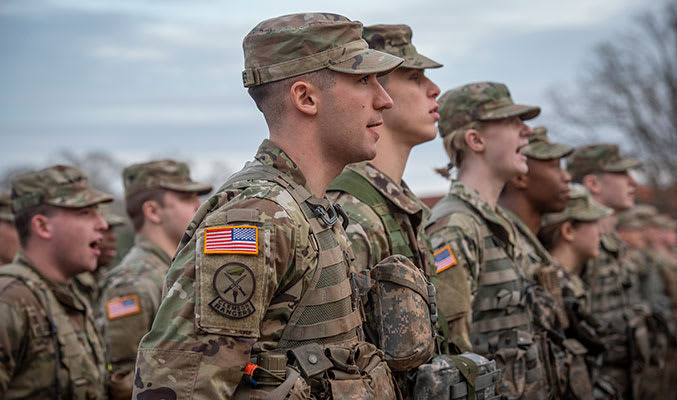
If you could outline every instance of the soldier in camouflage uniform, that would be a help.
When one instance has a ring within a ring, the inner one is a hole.
[[[244,84],[264,115],[271,137],[263,141],[253,161],[232,177],[202,205],[188,227],[165,281],[169,289],[158,311],[153,327],[141,342],[136,363],[135,392],[139,398],[170,395],[179,398],[247,398],[269,394],[275,398],[310,399],[311,391],[316,398],[396,398],[396,392],[389,369],[374,346],[359,339],[362,318],[348,278],[350,246],[335,209],[324,196],[325,189],[347,164],[374,157],[382,110],[392,107],[392,101],[375,78],[397,67],[403,59],[369,49],[362,36],[362,24],[334,14],[292,14],[260,22],[244,39]]]
[[[527,156],[528,172],[508,181],[500,195],[499,202],[517,229],[524,263],[523,270],[528,278],[536,283],[530,287],[530,302],[535,320],[539,329],[539,349],[548,381],[549,390],[557,398],[585,398],[592,399],[592,385],[584,357],[587,350],[576,338],[567,338],[564,331],[569,325],[562,298],[562,289],[559,281],[560,269],[536,237],[541,225],[542,215],[548,212],[558,212],[563,210],[566,205],[569,194],[568,184],[571,176],[561,167],[561,159],[574,151],[573,147],[549,141],[545,127],[537,127],[529,138],[529,145],[522,149],[522,154]]]
[[[581,276],[589,289],[591,312],[610,325],[615,334],[607,337],[603,371],[612,378],[621,389],[624,398],[632,398],[637,395],[638,383],[643,366],[649,361],[648,334],[644,320],[649,310],[642,304],[633,304],[630,299],[636,296],[632,293],[638,290],[637,284],[630,270],[625,247],[616,231],[617,214],[633,206],[636,183],[628,171],[641,165],[638,161],[621,156],[618,145],[606,144],[595,144],[579,147],[567,160],[567,167],[573,181],[585,185],[599,203],[614,210],[614,214],[601,220],[602,236],[599,256],[589,262]]]
[[[211,192],[211,186],[192,181],[187,164],[171,160],[158,160],[132,165],[124,169],[122,174],[125,190],[126,208],[136,231],[135,244],[119,264],[105,275],[101,285],[101,296],[98,309],[103,326],[102,330],[112,373],[111,395],[130,398],[132,389],[132,371],[135,363],[138,344],[145,333],[150,329],[161,300],[163,283],[172,258],[184,232],[200,203],[197,195]]]
[[[440,99],[440,113],[439,130],[452,165],[458,168],[458,180],[453,181],[449,193],[433,209],[425,232],[430,235],[436,261],[438,304],[449,324],[449,340],[462,350],[475,352],[495,359],[502,372],[498,392],[509,398],[545,398],[547,394],[544,374],[539,355],[534,320],[526,300],[527,282],[523,274],[518,232],[507,216],[497,204],[499,194],[506,181],[527,171],[526,157],[518,152],[529,143],[527,137],[533,132],[523,121],[536,117],[541,110],[537,107],[514,104],[506,86],[500,83],[482,82],[466,85],[446,92]]]
[[[105,399],[105,357],[101,339],[95,328],[92,307],[73,285],[72,278],[81,271],[94,271],[99,253],[98,244],[107,225],[97,210],[96,204],[111,201],[112,197],[89,187],[86,176],[78,169],[66,166],[54,166],[49,168],[20,175],[12,179],[12,204],[21,246],[13,262],[0,268],[0,369],[0,398],[13,399]]]
[[[0,266],[11,262],[15,254],[19,247],[19,241],[15,226],[14,225],[14,216],[11,210],[11,203],[10,194],[7,192],[0,192]]]
[[[349,165],[328,189],[328,197],[343,208],[349,217],[349,224],[346,229],[355,257],[353,267],[358,272],[367,274],[383,259],[394,254],[404,255],[427,277],[434,276],[432,253],[423,229],[423,222],[430,216],[430,211],[411,191],[402,178],[410,150],[415,145],[434,139],[438,119],[436,98],[440,92],[439,87],[425,76],[425,68],[438,68],[442,65],[418,53],[411,42],[412,34],[411,28],[406,25],[376,25],[364,28],[363,36],[371,48],[402,57],[406,60],[398,69],[379,79],[393,100],[394,107],[383,112],[383,125],[379,131],[376,156],[373,160]],[[424,347],[428,358],[432,353],[434,337],[420,337],[431,332],[428,328],[419,330],[412,326],[422,321],[413,321],[411,315],[395,324],[401,344],[397,347],[410,349]],[[411,362],[401,365],[389,363],[405,396],[411,397],[411,385],[405,387],[407,375],[429,359],[412,357]],[[366,330],[368,340],[378,346],[379,338],[373,325],[378,316],[372,315],[373,307],[367,299],[365,306],[370,328]],[[430,305],[436,311],[433,298]],[[434,326],[435,321],[428,321],[428,325]],[[405,332],[417,332],[412,336]]]
[[[594,388],[590,394],[596,399],[617,399],[618,391],[609,378],[600,374],[601,355],[605,349],[604,337],[609,331],[591,313],[586,288],[580,276],[587,260],[596,257],[599,253],[600,234],[599,220],[611,214],[612,210],[602,206],[594,200],[584,186],[577,184],[571,184],[570,197],[564,210],[556,213],[545,214],[542,219],[544,224],[538,234],[538,238],[550,254],[558,267],[557,281],[560,285],[569,324],[565,335],[578,339],[587,349],[587,362]]]
[[[87,271],[77,275],[74,279],[74,281],[81,293],[85,295],[93,307],[98,306],[99,293],[99,285],[104,275],[117,255],[117,234],[114,229],[124,224],[125,220],[112,212],[108,204],[99,204],[99,211],[109,227],[103,233],[103,238],[99,245],[100,254],[97,260],[97,267],[95,271],[91,272]]]

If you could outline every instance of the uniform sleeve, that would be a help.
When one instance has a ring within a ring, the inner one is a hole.
[[[133,370],[139,342],[150,329],[160,303],[161,287],[147,278],[141,278],[135,282],[127,279],[105,286],[101,293],[100,302],[100,313],[103,326],[103,335],[107,354],[113,370]]]
[[[346,230],[355,258],[353,265],[358,271],[373,267],[383,259],[389,255],[389,249],[387,236],[383,225],[380,218],[370,207],[353,196],[349,194],[341,192],[335,202],[341,206],[349,217],[349,224]]]
[[[261,199],[251,199],[241,201],[207,215],[193,237],[178,253],[168,273],[177,275],[161,304],[150,332],[142,338],[137,356],[134,386],[134,398],[172,397],[201,399],[232,398],[243,374],[242,370],[249,361],[253,345],[262,337],[273,301],[278,288],[287,287],[297,274],[295,260],[301,257],[297,247],[300,228],[295,225],[287,210],[273,201]],[[228,234],[249,245],[235,249],[227,245],[228,239],[222,239]],[[286,302],[293,302],[297,299],[287,298]]]
[[[17,358],[21,351],[22,344],[26,337],[27,325],[25,314],[12,305],[0,301],[0,331],[0,398],[3,398],[7,390],[12,377],[17,367]]]
[[[477,288],[477,279],[481,256],[478,246],[479,234],[471,218],[462,214],[456,214],[440,220],[426,229],[426,233],[430,236],[436,268],[436,282],[438,306],[447,319],[449,331],[449,341],[462,351],[472,351],[472,346],[470,342],[470,333],[472,322],[472,311],[471,307]]]

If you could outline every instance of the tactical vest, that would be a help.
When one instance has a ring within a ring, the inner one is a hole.
[[[543,381],[543,373],[536,336],[534,331],[533,318],[528,307],[525,294],[527,283],[521,272],[509,256],[508,239],[503,232],[494,233],[490,228],[491,221],[485,221],[471,205],[456,197],[445,197],[433,210],[428,226],[445,216],[455,213],[463,213],[473,218],[480,230],[480,239],[485,249],[483,264],[484,268],[479,277],[477,291],[472,307],[472,328],[470,338],[475,352],[496,359],[502,372],[502,385],[498,388],[499,393],[510,396],[523,394],[528,398],[542,398],[546,396]],[[523,369],[514,363],[525,363]]]
[[[407,237],[402,231],[400,223],[396,220],[396,216],[403,214],[391,201],[386,198],[370,183],[364,177],[353,171],[345,171],[331,183],[328,191],[341,191],[350,194],[366,204],[378,215],[386,231],[390,254],[400,254],[405,256],[425,272],[429,279],[434,277],[430,263],[430,250],[426,243],[419,243],[416,237]],[[410,218],[405,213],[404,218]]]
[[[240,171],[229,178],[223,187],[247,180],[264,180],[273,182],[283,187],[297,203],[310,225],[312,239],[318,254],[318,265],[311,282],[291,315],[278,343],[275,353],[286,351],[290,362],[311,385],[313,392],[330,390],[333,397],[338,399],[345,398],[351,390],[369,399],[380,399],[395,398],[396,393],[390,372],[384,362],[380,360],[381,354],[370,344],[361,341],[362,310],[353,290],[349,276],[349,263],[352,256],[348,247],[344,253],[336,239],[336,232],[341,229],[340,224],[336,225],[341,210],[333,207],[325,200],[314,196],[291,178],[274,168],[251,162]],[[264,354],[259,357],[259,365],[269,362]],[[365,386],[366,376],[371,382],[371,389]],[[340,374],[342,379],[331,379]]]
[[[73,327],[71,320],[53,293],[41,277],[27,267],[17,264],[9,264],[0,268],[0,276],[12,277],[24,283],[33,293],[40,303],[44,316],[29,315],[29,325],[35,324],[34,333],[38,336],[51,336],[58,345],[58,349],[55,353],[54,378],[55,390],[55,398],[60,399],[92,400],[105,398],[104,385],[105,374],[104,367],[105,361],[102,345],[98,334],[94,329],[94,323],[85,321],[86,335],[92,347],[86,347],[81,343]],[[38,323],[41,317],[46,318],[49,324],[49,331],[41,332],[36,332]],[[93,371],[98,371],[97,382],[91,382],[89,378],[94,375]],[[9,390],[5,393],[8,397],[12,396],[11,383]],[[45,379],[41,376],[32,376],[36,380]]]

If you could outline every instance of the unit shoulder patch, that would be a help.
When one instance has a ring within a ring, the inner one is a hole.
[[[457,260],[452,250],[450,245],[447,245],[434,253],[434,257],[436,269],[436,272],[439,273],[457,264]]]
[[[251,299],[256,289],[256,279],[251,269],[247,266],[238,262],[232,262],[223,265],[217,269],[213,277],[212,286],[217,296],[208,304],[214,311],[229,318],[238,319],[246,317],[254,313],[256,309],[252,303]]]
[[[240,226],[232,226],[210,227],[205,229],[204,234],[204,254],[244,254],[257,255],[259,250],[258,227],[250,225],[244,225]]]
[[[130,295],[118,298],[113,300],[106,302],[106,306],[107,316],[109,320],[113,320],[127,316],[137,314],[140,312],[140,307],[138,297],[135,295]]]

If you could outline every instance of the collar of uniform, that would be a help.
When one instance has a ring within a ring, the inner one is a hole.
[[[619,253],[623,246],[622,242],[620,238],[614,230],[613,232],[605,233],[601,234],[601,244],[606,251],[613,253]]]
[[[348,165],[346,169],[351,170],[363,177],[368,181],[382,194],[389,200],[393,202],[397,207],[409,214],[415,214],[422,211],[422,207],[413,200],[415,197],[411,192],[403,181],[401,186],[396,183],[389,177],[372,164],[368,162],[362,162]]]
[[[522,237],[525,240],[534,248],[538,256],[541,258],[544,265],[555,265],[556,263],[550,254],[543,246],[533,233],[521,220],[518,216],[508,209],[502,208],[502,209],[515,226]]]
[[[479,214],[485,219],[501,227],[507,235],[511,245],[516,244],[516,233],[511,222],[501,207],[497,206],[496,209],[492,209],[488,203],[481,199],[478,192],[473,188],[460,181],[453,181],[449,193],[454,195],[465,201],[478,211]]]
[[[280,147],[269,139],[265,139],[259,147],[255,157],[261,164],[274,167],[281,172],[288,175],[297,183],[303,186],[312,194],[311,188],[307,185],[306,179],[299,167]]]
[[[69,279],[67,283],[62,283],[56,282],[46,277],[20,249],[15,256],[13,262],[28,268],[39,276],[49,290],[51,290],[59,302],[66,306],[80,311],[84,311],[85,307],[81,299],[75,294],[75,290],[72,286],[73,280]]]
[[[149,252],[155,255],[160,259],[167,265],[171,265],[171,257],[163,249],[150,239],[148,237],[141,235],[136,235],[135,240],[135,245],[140,247]]]

